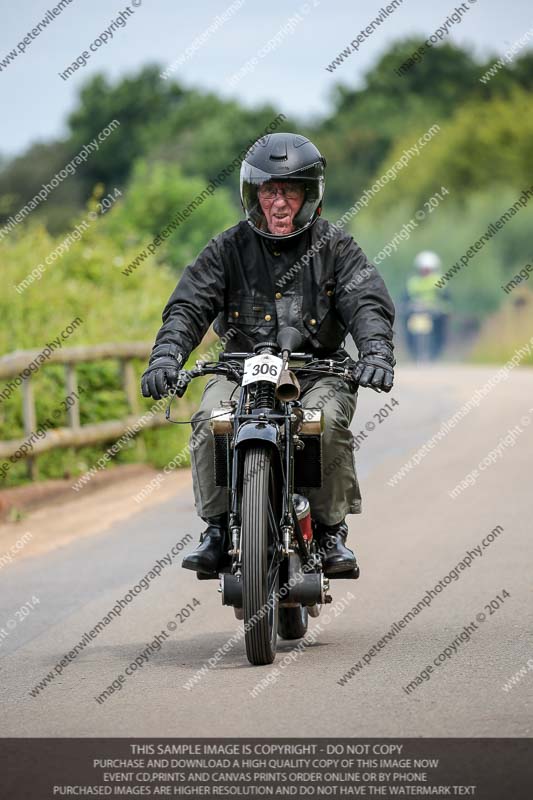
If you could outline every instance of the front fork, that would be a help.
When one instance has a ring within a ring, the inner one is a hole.
[[[285,444],[284,459],[284,465],[285,479],[283,484],[282,507],[280,526],[282,537],[282,547],[284,556],[288,556],[291,551],[291,545],[294,533],[293,506],[292,498],[294,479],[294,459],[292,443],[291,418],[291,403],[286,404],[286,413],[284,421],[284,440]]]
[[[281,532],[282,555],[286,556],[293,551],[292,544],[296,531],[296,538],[301,555],[306,561],[309,554],[304,540],[299,529],[299,524],[294,511],[292,498],[294,482],[294,447],[298,445],[300,441],[296,435],[292,433],[292,426],[296,419],[292,412],[293,402],[284,404],[283,429],[284,447],[281,456],[283,467],[283,480],[281,504],[281,516],[277,523]],[[233,468],[231,472],[229,528],[232,548],[230,552],[234,559],[234,572],[240,572],[240,551],[241,521],[240,510],[242,495],[242,489],[240,482],[245,451],[241,451],[240,448],[234,447],[233,458]],[[241,417],[244,411],[248,415],[250,411],[250,402],[248,392],[241,392],[234,418],[234,437],[241,423]]]

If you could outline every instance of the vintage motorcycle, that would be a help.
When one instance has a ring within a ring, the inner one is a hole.
[[[237,619],[244,620],[246,653],[251,665],[271,664],[275,658],[278,633],[284,639],[298,639],[306,634],[309,616],[318,617],[322,604],[330,603],[329,580],[323,573],[321,551],[314,536],[315,526],[311,517],[309,500],[298,489],[321,486],[321,437],[324,423],[322,409],[301,408],[298,375],[337,376],[355,389],[348,362],[315,359],[312,355],[295,352],[302,342],[300,332],[289,326],[280,332],[276,342],[267,341],[256,345],[253,353],[221,353],[218,362],[197,362],[193,369],[181,371],[173,393],[182,397],[191,379],[208,374],[224,376],[241,388],[239,399],[222,402],[211,414],[210,426],[214,439],[216,484],[227,488],[231,547],[219,575],[196,574],[200,580],[219,579],[223,605],[233,606]],[[358,578],[358,570],[335,574],[332,578]]]
[[[431,361],[438,357],[445,345],[446,315],[419,302],[410,302],[406,307],[405,321],[406,335],[408,348],[415,362],[422,363]]]

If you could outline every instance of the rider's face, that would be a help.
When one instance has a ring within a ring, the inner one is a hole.
[[[293,220],[302,206],[304,197],[304,189],[296,184],[279,181],[270,181],[261,186],[258,193],[260,205],[266,220],[269,232],[276,235],[283,236],[294,232],[295,228]],[[277,191],[275,197],[269,197],[273,191]],[[288,191],[288,196],[284,190]]]

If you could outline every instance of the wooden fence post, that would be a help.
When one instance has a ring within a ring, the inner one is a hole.
[[[75,366],[72,362],[65,365],[66,377],[66,382],[67,398],[73,394],[77,395],[73,399],[74,402],[68,408],[68,416],[69,426],[72,428],[80,428],[80,408],[78,396],[78,391],[77,376]]]
[[[26,437],[30,436],[35,430],[36,426],[36,418],[33,388],[31,377],[23,378],[22,384],[23,406],[23,414],[24,430]],[[32,480],[36,480],[38,473],[37,463],[35,457],[29,456],[26,460],[28,475]]]

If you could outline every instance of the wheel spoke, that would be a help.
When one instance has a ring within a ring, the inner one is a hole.
[[[280,562],[276,559],[273,559],[268,569],[267,577],[269,596],[272,594],[271,588],[275,585],[275,580],[279,571]]]
[[[277,522],[271,502],[269,498],[268,509],[269,536],[269,538],[276,542]]]
[[[276,584],[276,579],[280,568],[281,562],[278,545],[278,538],[277,534],[278,526],[273,506],[269,497],[268,508],[269,530],[269,543],[272,548],[272,559],[268,568],[267,581],[269,597],[273,595],[273,589]]]

